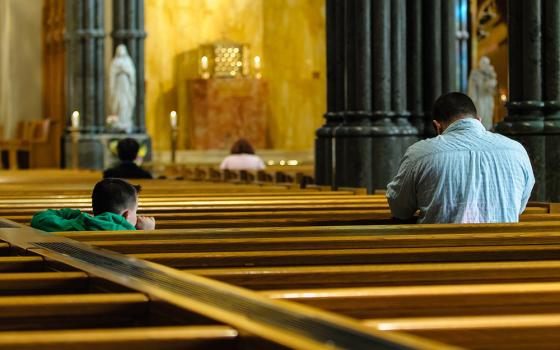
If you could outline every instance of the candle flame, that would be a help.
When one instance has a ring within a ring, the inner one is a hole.
[[[71,126],[74,128],[78,128],[79,126],[80,117],[80,113],[78,111],[74,111],[72,114],[71,119]]]

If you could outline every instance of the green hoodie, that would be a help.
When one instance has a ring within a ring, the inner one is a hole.
[[[74,231],[107,231],[130,230],[135,230],[135,227],[130,224],[123,216],[114,213],[106,212],[96,216],[81,212],[80,210],[64,208],[59,210],[48,210],[40,212],[34,215],[31,221],[31,227],[49,232]]]

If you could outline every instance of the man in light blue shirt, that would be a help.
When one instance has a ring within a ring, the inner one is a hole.
[[[530,161],[526,151],[521,144],[501,135],[487,131],[481,123],[474,105],[469,97],[461,93],[453,92],[439,97],[433,107],[434,124],[439,136],[417,142],[408,149],[403,158],[398,172],[387,188],[387,197],[393,216],[399,219],[406,220],[412,218],[419,210],[419,223],[493,223],[518,222],[518,218],[525,208],[535,181]]]

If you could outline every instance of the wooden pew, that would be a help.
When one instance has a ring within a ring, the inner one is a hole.
[[[56,233],[59,235],[82,241],[121,240],[129,239],[133,233],[134,239],[151,240],[162,240],[187,238],[191,239],[228,238],[262,238],[295,237],[322,237],[345,236],[406,236],[411,235],[413,239],[417,239],[422,234],[428,234],[442,238],[449,234],[485,234],[485,237],[492,237],[492,235],[509,233],[513,235],[521,234],[528,237],[533,234],[545,233],[558,231],[560,227],[559,222],[528,222],[515,224],[458,224],[441,225],[435,224],[415,225],[373,225],[351,226],[333,226],[315,227],[309,226],[256,228],[252,227],[241,228],[201,229],[188,229],[144,231],[118,231],[110,232],[104,231],[72,232]],[[397,237],[390,237],[391,240],[400,239]]]
[[[32,349],[38,346],[55,349],[89,348],[100,347],[114,349],[122,347],[123,342],[142,344],[142,348],[176,348],[179,343],[173,334],[167,334],[166,327],[180,327],[183,332],[188,331],[187,327],[194,327],[191,341],[185,343],[185,337],[180,338],[182,346],[188,345],[221,346],[218,341],[220,336],[210,337],[211,341],[207,344],[203,334],[217,327],[230,328],[199,320],[192,324],[193,316],[181,310],[169,311],[171,306],[159,304],[144,295],[116,288],[112,282],[102,284],[96,293],[92,288],[92,278],[83,272],[35,272],[30,275],[19,271],[15,273],[5,274],[0,273],[0,296],[0,308],[6,311],[0,317],[0,347],[15,349]],[[27,262],[41,262],[37,267],[42,271],[48,271],[62,268],[61,263],[52,258],[48,259],[36,256],[4,256],[5,262],[12,265],[8,270],[19,270],[22,258]],[[237,349],[277,348],[267,342],[255,345],[253,338],[232,330],[236,333],[231,344]],[[450,348],[445,346],[434,347],[433,343],[401,335],[392,339],[417,344],[414,348]],[[4,254],[15,254],[23,252],[15,248],[5,250]],[[153,332],[161,332],[160,336],[146,340]],[[69,287],[64,296],[56,292],[65,287]],[[84,285],[89,294],[82,294]],[[318,348],[303,345],[300,348]],[[22,294],[30,296],[12,296],[15,294]],[[321,312],[313,311],[320,318]],[[288,339],[285,335],[277,338]],[[340,322],[347,322],[340,318]],[[292,338],[290,343],[295,344]]]
[[[117,350],[126,347],[145,350],[190,349],[216,349],[233,350],[239,348],[239,343],[243,341],[236,330],[226,326],[171,326],[169,327],[145,327],[110,329],[83,329],[71,330],[0,332],[0,349],[13,350],[29,350],[39,348],[43,350],[72,350],[76,349],[87,350]]]
[[[379,248],[417,248],[440,247],[463,247],[517,245],[560,245],[560,232],[555,231],[544,233],[539,232],[503,233],[445,234],[435,235],[428,233],[412,235],[380,235],[376,236],[358,235],[299,237],[278,235],[274,237],[229,238],[225,237],[217,238],[200,238],[195,235],[185,235],[181,238],[173,239],[157,239],[157,234],[150,239],[128,237],[129,239],[117,241],[97,240],[95,236],[83,241],[96,246],[125,254],[153,252],[181,252],[185,253],[192,252],[259,251],[292,250],[374,249]]]
[[[559,260],[535,261],[539,259],[557,259],[560,252],[556,222],[510,225],[434,225],[326,228],[307,227],[276,229],[197,230],[150,232],[123,233],[66,233],[101,247],[129,253],[171,266],[187,267],[202,275],[236,282],[254,289],[277,288],[281,290],[265,291],[261,295],[281,300],[292,300],[347,314],[362,319],[365,325],[389,332],[396,329],[457,345],[487,348],[489,344],[500,346],[527,345],[536,340],[536,327],[529,327],[528,319],[542,326],[539,335],[546,340],[533,343],[551,349],[559,326],[554,321],[558,298],[558,283],[523,284],[519,282],[558,280]],[[513,343],[503,336],[508,327],[519,330],[520,341]],[[458,285],[468,283],[497,282],[517,283],[517,285]],[[551,309],[547,315],[528,315],[531,310],[541,310]],[[362,289],[331,289],[339,286],[353,286],[363,283]],[[139,241],[121,241],[126,233]],[[515,319],[513,323],[501,322],[499,317]],[[490,342],[484,336],[486,329],[493,335]],[[372,288],[376,283],[393,287]],[[423,301],[433,309],[418,306]],[[534,298],[523,298],[523,291]],[[437,284],[455,284],[450,286],[433,286]],[[301,290],[293,288],[326,288]],[[450,306],[455,306],[455,310],[445,310]],[[433,284],[422,287],[414,284]],[[80,337],[72,339],[80,344]],[[108,333],[100,332],[101,339]],[[434,260],[439,263],[421,263]],[[210,270],[204,266],[216,266]],[[112,306],[99,302],[104,307]]]
[[[545,315],[540,314],[532,315],[518,315],[511,314],[507,315],[464,316],[458,317],[389,319],[385,320],[365,320],[364,324],[373,328],[390,332],[402,332],[427,338],[470,349],[485,350],[496,349],[513,350],[530,349],[549,350],[556,349],[559,342],[560,318],[559,314]]]
[[[383,264],[329,265],[327,260],[323,265],[311,266],[251,267],[229,268],[208,268],[186,269],[187,273],[192,273],[255,290],[271,289],[347,287],[436,285],[449,284],[490,283],[551,282],[560,282],[560,260],[550,260],[546,261],[534,260],[530,261],[486,262],[435,263]]]
[[[560,313],[560,282],[552,283],[471,284],[432,286],[363,287],[359,288],[286,289],[261,291],[262,295],[274,299],[294,301],[307,305],[339,313],[359,319],[377,319],[423,317],[453,317],[479,315],[534,314],[553,314]]]

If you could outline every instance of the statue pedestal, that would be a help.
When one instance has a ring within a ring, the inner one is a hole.
[[[242,78],[223,79],[218,78],[214,79],[204,79],[188,80],[187,85],[189,103],[191,110],[189,124],[191,139],[191,148],[198,149],[229,149],[234,142],[241,138],[246,138],[255,148],[260,149],[266,148],[266,128],[267,120],[266,97],[266,82],[260,79]]]
[[[119,140],[126,138],[132,138],[137,140],[140,145],[140,150],[139,155],[143,157],[147,161],[151,160],[152,155],[151,148],[151,140],[148,134],[109,134],[80,134],[77,139],[78,161],[78,168],[85,169],[102,170],[108,168],[118,161],[116,150],[116,146]],[[63,146],[62,148],[64,161],[63,168],[72,168],[72,138],[70,134],[66,134],[63,138]]]

